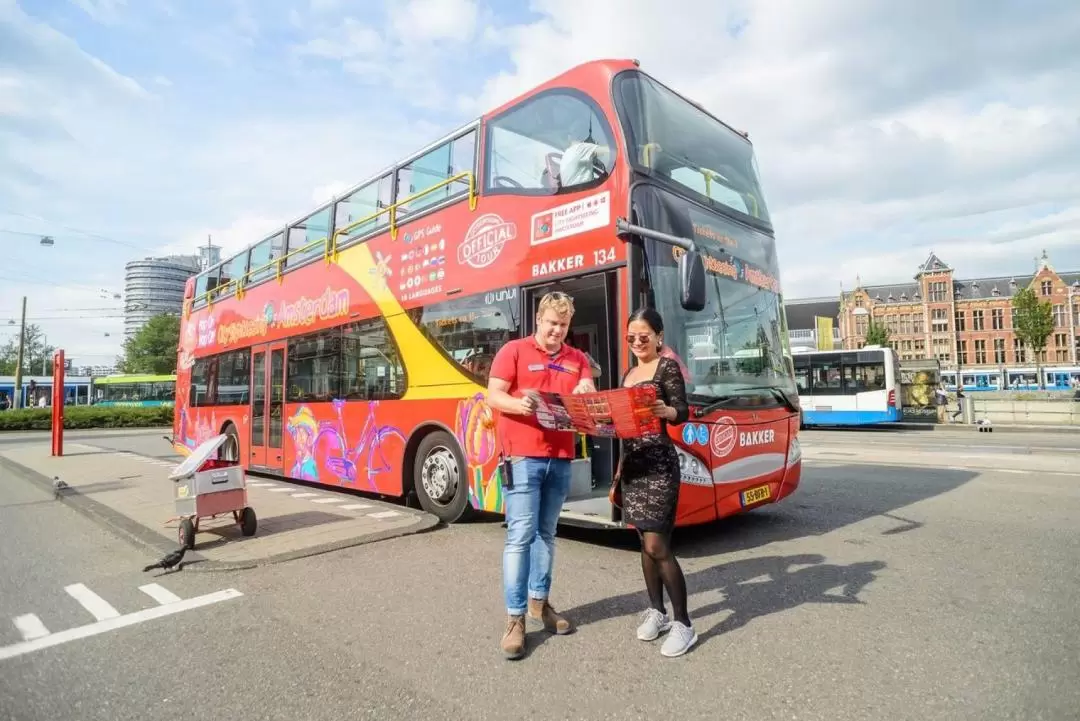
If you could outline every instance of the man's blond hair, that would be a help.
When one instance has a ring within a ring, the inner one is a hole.
[[[560,316],[573,315],[575,311],[574,303],[572,297],[565,293],[557,291],[553,291],[544,295],[539,302],[537,309],[537,316],[543,315],[544,311],[550,309]]]

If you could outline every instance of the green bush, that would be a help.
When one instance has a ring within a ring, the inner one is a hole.
[[[143,427],[172,427],[174,408],[165,406],[137,407],[69,406],[64,409],[64,429],[73,429]],[[26,409],[0,411],[0,431],[50,430],[52,426],[52,408],[32,408]]]

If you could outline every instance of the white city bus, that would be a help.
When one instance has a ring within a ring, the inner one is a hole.
[[[894,349],[877,346],[868,346],[858,350],[794,352],[792,356],[804,425],[835,425],[852,426],[900,422],[902,411],[899,359]]]

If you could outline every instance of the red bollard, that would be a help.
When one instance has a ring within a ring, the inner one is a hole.
[[[63,350],[58,350],[54,355],[52,398],[52,437],[51,456],[63,456],[63,451],[64,412],[66,396],[64,384],[65,368],[65,356]]]

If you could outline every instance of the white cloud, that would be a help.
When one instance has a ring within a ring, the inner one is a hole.
[[[408,2],[393,5],[391,11],[392,24],[399,38],[406,44],[420,44],[432,41],[449,40],[461,43],[467,42],[474,34],[479,16],[479,10],[474,0],[412,0]]]
[[[127,0],[71,0],[72,4],[80,9],[97,22],[104,24],[111,24],[116,23],[119,19],[122,11],[127,5]]]

